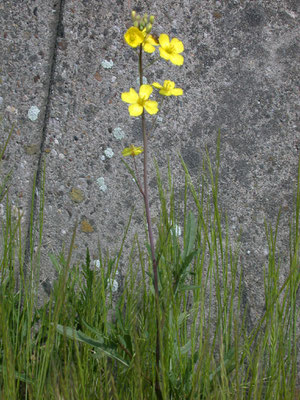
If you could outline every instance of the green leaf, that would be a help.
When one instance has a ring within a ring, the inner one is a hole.
[[[65,335],[69,338],[71,339],[75,339],[81,342],[83,342],[95,347],[99,347],[103,344],[103,340],[95,340],[90,337],[86,335],[81,331],[70,327],[63,326],[59,324],[57,326],[57,330],[60,334]]]
[[[202,285],[188,285],[184,286],[181,286],[178,290],[180,291],[195,290],[200,288],[204,286]]]
[[[20,373],[16,371],[14,373],[16,379],[17,379],[28,384],[33,384],[34,382],[34,381],[26,377],[27,376],[23,373]],[[6,367],[0,366],[0,372],[5,372],[7,371]]]
[[[10,131],[7,139],[6,140],[2,149],[0,147],[0,161],[1,161],[5,152],[6,148],[7,147],[10,140],[13,132],[14,130],[14,125],[13,125]]]
[[[4,180],[0,187],[0,203],[3,200],[7,193],[8,189],[8,184],[11,178],[12,172],[12,170],[11,169],[5,178],[4,176]],[[1,158],[0,160],[1,162]]]
[[[57,324],[57,330],[60,334],[65,335],[69,338],[71,339],[75,339],[79,341],[87,344],[96,348],[101,351],[107,356],[113,359],[114,359],[129,368],[129,364],[112,348],[110,346],[103,343],[103,340],[99,341],[93,339],[82,332],[82,331],[78,330],[78,331],[73,328],[69,327],[65,327],[61,325]],[[112,345],[115,346],[114,342]]]
[[[99,347],[96,348],[101,351],[107,356],[117,361],[128,368],[129,366],[128,362],[121,357],[115,350],[110,348],[110,347],[103,345]]]
[[[49,258],[50,256],[51,261],[55,268],[58,273],[60,272],[62,268],[57,259],[55,255],[53,254],[49,254]]]
[[[103,341],[103,343],[105,339],[108,340],[108,337],[105,336],[100,332],[90,325],[84,320],[82,320],[83,325],[84,325],[93,333],[94,333],[99,341]]]
[[[188,274],[192,274],[189,270],[189,266],[194,257],[197,255],[198,251],[199,250],[195,250],[188,254],[186,258],[183,261],[175,278],[176,285],[175,286],[175,292],[176,294],[178,290],[182,290],[180,289],[184,281],[184,280]]]
[[[195,240],[196,239],[197,225],[196,219],[191,210],[188,214],[186,228],[184,234],[184,244],[183,259],[185,259],[191,252],[194,246]]]
[[[224,364],[226,371],[227,375],[228,375],[234,370],[236,366],[235,361],[235,352],[234,348],[231,348],[226,354],[224,358]],[[211,382],[215,376],[221,374],[221,366],[222,365],[218,366],[214,372],[210,374],[209,379]]]
[[[189,313],[187,312],[183,312],[178,316],[177,320],[178,326],[182,326],[181,325],[185,319],[189,316]]]
[[[195,250],[195,251],[190,252],[184,259],[181,265],[180,270],[180,274],[182,275],[187,269],[189,265],[195,256],[197,255],[198,251],[199,250]]]
[[[184,346],[180,347],[180,351],[181,355],[183,355],[189,352],[191,348],[191,340],[189,340]]]
[[[125,162],[122,158],[121,161],[125,166],[129,173],[132,177],[134,181],[138,187],[139,188],[138,180],[137,180],[134,169],[133,169],[129,166],[127,162]]]

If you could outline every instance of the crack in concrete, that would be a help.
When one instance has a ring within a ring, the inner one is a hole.
[[[64,36],[63,15],[65,0],[59,0],[53,5],[56,9],[56,19],[54,23],[53,36],[54,36],[52,45],[49,49],[49,62],[50,66],[49,71],[48,89],[44,109],[44,116],[38,161],[32,184],[32,189],[35,188],[34,193],[31,191],[32,194],[30,199],[29,208],[30,211],[27,226],[28,226],[27,233],[25,240],[24,267],[23,268],[25,278],[29,275],[27,274],[33,251],[32,242],[30,238],[33,233],[33,229],[38,211],[37,209],[38,199],[38,191],[40,187],[43,169],[42,167],[44,158],[44,150],[49,120],[52,89],[57,61],[57,57],[58,39]]]

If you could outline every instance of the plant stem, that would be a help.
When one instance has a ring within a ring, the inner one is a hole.
[[[134,169],[135,169],[136,177],[136,181],[141,194],[142,194],[143,198],[145,197],[142,187],[138,172],[136,164],[135,157],[133,157]]]
[[[142,127],[144,150],[144,197],[143,195],[145,206],[146,216],[148,228],[148,232],[151,252],[154,280],[155,297],[156,315],[156,326],[157,330],[156,335],[156,379],[155,388],[158,399],[162,399],[161,389],[159,383],[159,374],[160,352],[160,314],[159,299],[158,276],[158,268],[157,261],[155,255],[155,251],[153,234],[151,220],[148,191],[148,174],[147,170],[148,162],[148,154],[147,137],[146,126],[145,113],[143,110],[142,117]],[[142,53],[143,49],[141,44],[140,46],[139,57],[139,69],[140,87],[143,83],[143,74]]]

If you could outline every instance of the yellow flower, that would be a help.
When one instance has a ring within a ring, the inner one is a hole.
[[[145,35],[144,43],[143,41],[143,47],[144,51],[148,53],[152,53],[155,51],[155,47],[153,46],[158,46],[159,44],[155,38],[151,35],[146,33],[146,28],[143,30],[143,34]]]
[[[141,147],[137,147],[133,145],[132,145],[128,148],[126,148],[122,151],[122,155],[125,156],[134,156],[138,155],[143,152],[143,148]]]
[[[140,45],[144,40],[144,35],[138,28],[134,27],[130,27],[127,31],[124,36],[124,38],[128,45],[134,48]]]
[[[129,92],[123,92],[121,96],[122,101],[129,103],[130,105],[128,108],[130,116],[140,116],[143,112],[144,108],[150,114],[156,114],[158,111],[158,104],[156,101],[148,100],[153,90],[151,85],[141,85],[139,90],[139,94],[131,87]]]
[[[183,90],[179,88],[175,88],[175,84],[174,82],[169,80],[165,80],[163,86],[156,82],[152,83],[152,87],[153,86],[158,89],[160,89],[159,92],[159,94],[166,96],[172,96],[170,95],[178,96],[183,94]]]
[[[182,42],[176,38],[173,38],[170,43],[169,38],[169,36],[165,34],[161,34],[159,38],[159,43],[161,47],[159,49],[160,52],[160,56],[166,60],[170,60],[173,64],[178,65],[182,65],[184,61],[183,55],[178,54],[184,51],[184,47]]]

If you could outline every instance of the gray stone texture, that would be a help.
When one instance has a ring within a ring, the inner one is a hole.
[[[27,217],[28,206],[30,201],[33,181],[33,174],[37,167],[45,120],[45,108],[49,93],[49,80],[51,64],[56,36],[53,29],[56,17],[54,4],[40,1],[23,3],[11,1],[1,1],[0,6],[1,44],[0,51],[1,55],[0,60],[0,114],[2,118],[0,141],[2,147],[10,129],[14,126],[14,133],[7,149],[1,165],[2,177],[12,168],[13,172],[13,183],[10,189],[10,193],[13,203],[24,212],[24,222]],[[30,120],[28,113],[32,107],[36,107],[40,110],[35,120]]]
[[[300,143],[299,98],[300,66],[300,4],[298,0],[233,0],[227,1],[169,0],[152,2],[128,0],[60,0],[34,0],[25,2],[5,1],[0,4],[1,32],[1,112],[5,128],[15,121],[15,133],[2,163],[2,173],[13,167],[13,184],[10,190],[12,201],[27,212],[30,206],[33,174],[43,164],[39,160],[46,159],[46,181],[41,282],[47,293],[56,273],[46,254],[59,251],[64,243],[68,247],[75,221],[79,221],[74,259],[84,259],[86,245],[90,247],[93,259],[97,259],[98,238],[103,248],[117,249],[133,205],[137,207],[129,234],[129,240],[137,232],[143,234],[141,197],[121,161],[121,150],[132,143],[142,145],[139,118],[129,117],[127,105],[120,100],[121,92],[138,87],[137,53],[124,43],[123,34],[131,24],[130,9],[155,15],[154,33],[166,33],[183,41],[185,62],[181,68],[161,59],[144,73],[149,83],[171,79],[184,90],[184,96],[166,99],[155,131],[150,139],[151,156],[155,156],[164,176],[169,158],[179,198],[184,186],[184,174],[177,154],[181,153],[196,184],[207,147],[214,160],[218,129],[221,135],[220,203],[228,217],[230,238],[234,244],[241,232],[241,261],[244,267],[245,300],[250,306],[252,323],[261,312],[263,305],[263,268],[268,256],[264,221],[275,223],[280,206],[282,210],[278,243],[282,260],[282,282],[288,271],[288,222],[292,216]],[[150,165],[150,177],[152,216],[158,217],[158,202],[153,165]],[[41,109],[36,121],[28,119],[28,111],[32,105]],[[23,225],[28,224],[28,213]],[[0,143],[5,139],[1,132]],[[131,240],[125,245],[130,248]]]

